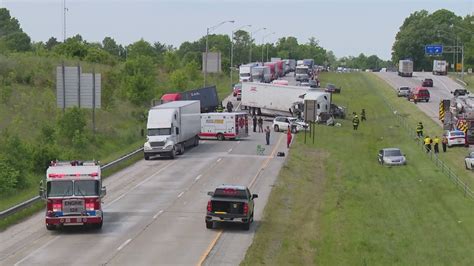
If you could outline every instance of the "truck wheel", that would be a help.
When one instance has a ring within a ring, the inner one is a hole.
[[[180,147],[179,155],[180,153],[180,155],[184,154],[185,149],[185,145],[183,143]]]
[[[250,219],[247,223],[243,223],[242,226],[245,231],[248,231],[250,228],[250,223],[251,225]]]
[[[102,228],[103,224],[103,219],[100,223],[94,224],[92,225],[93,229],[100,230]]]
[[[195,147],[199,145],[199,137],[197,136],[196,135],[193,146]]]
[[[274,131],[277,132],[279,132],[279,126],[277,125],[274,126]]]
[[[224,135],[222,133],[218,133],[217,136],[217,140],[222,141],[225,139]]]
[[[150,158],[150,156],[146,155],[144,155],[144,159],[147,160],[151,159]]]
[[[46,224],[46,229],[50,231],[57,229],[56,228],[56,226],[52,224]]]
[[[206,221],[206,228],[209,229],[213,229],[213,222],[211,221]]]
[[[175,159],[176,155],[175,147],[173,147],[172,151],[170,153],[170,157],[171,159]]]

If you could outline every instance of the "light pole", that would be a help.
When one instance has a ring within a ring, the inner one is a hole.
[[[269,58],[268,60],[269,56],[268,55],[269,51],[268,46],[268,42],[266,45],[266,60],[268,63]],[[271,42],[272,44],[274,43],[272,42]]]
[[[253,35],[262,30],[267,30],[265,29],[267,28],[263,27],[261,28],[260,28],[253,32],[251,32],[250,39],[250,43],[249,58],[249,63],[252,62],[252,46],[253,38],[252,40]]]
[[[236,21],[232,20],[227,20],[229,21],[224,21],[214,26],[210,27],[207,28],[206,35],[206,49],[205,54],[204,73],[204,88],[206,85],[207,77],[207,73],[208,55],[208,45],[209,33],[216,29],[218,27],[226,23],[233,23]]]
[[[273,32],[266,35],[263,35],[262,38],[262,57],[261,55],[262,59],[262,63],[263,63],[264,55],[264,41],[265,37],[275,34],[275,32]]]
[[[232,31],[231,42],[231,48],[230,65],[230,81],[231,87],[232,89],[233,79],[233,75],[232,71],[233,67],[233,61],[234,39],[234,33],[245,27],[250,27],[253,25],[247,24],[249,25],[244,25],[236,29],[237,30]]]

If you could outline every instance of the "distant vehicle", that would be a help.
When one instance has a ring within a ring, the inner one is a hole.
[[[386,149],[379,150],[378,157],[378,162],[383,165],[406,165],[407,163],[406,157],[402,153],[400,149],[398,148],[384,148]]]
[[[474,170],[474,151],[472,152],[470,152],[465,158],[465,168],[469,170]]]
[[[106,188],[102,186],[101,173],[100,165],[95,161],[89,161],[85,162],[79,161],[72,161],[64,162],[52,161],[46,172],[46,187],[42,187],[43,183],[42,181],[39,194],[41,198],[47,201],[45,217],[46,225],[47,230],[54,230],[59,226],[90,225],[97,229],[101,228],[103,224],[103,215],[101,198],[105,196],[106,192]]]
[[[463,131],[457,130],[453,130],[449,131],[445,131],[447,132],[445,134],[448,140],[447,146],[450,147],[459,145],[460,146],[464,146],[465,144],[465,134]]]
[[[470,92],[465,89],[455,89],[455,90],[451,92],[455,97],[460,96],[464,96],[470,94],[468,93]]]
[[[309,79],[309,71],[308,66],[300,65],[301,66],[297,66],[295,72],[295,80],[298,81],[308,81]]]
[[[231,113],[223,112],[221,113],[217,112],[215,113],[205,113],[201,114],[201,131],[199,135],[200,139],[216,139],[222,141],[228,139],[232,139],[232,140],[245,138],[248,137],[248,114],[240,112],[241,113]]]
[[[241,92],[242,84],[240,83],[236,83],[238,84],[234,84],[233,89],[233,96],[237,98],[237,100],[240,100],[241,96]]]
[[[278,75],[279,71],[279,70],[276,62],[266,62],[265,61],[264,66],[268,66],[270,70],[270,72],[272,76],[271,80],[277,79],[279,74]]]
[[[341,91],[341,89],[336,87],[334,84],[332,84],[328,83],[325,89],[326,92],[335,93],[340,93]]]
[[[403,87],[399,87],[397,91],[397,96],[400,97],[408,97],[410,93],[410,87],[402,86]]]
[[[308,124],[303,121],[298,119],[294,117],[290,117],[278,116],[274,118],[273,123],[273,128],[275,132],[284,131],[288,129],[288,126],[290,126],[292,133],[296,133],[299,131],[305,130],[308,128]]]
[[[254,199],[258,198],[258,194],[251,194],[249,189],[245,186],[231,185],[222,185],[217,187],[214,192],[208,192],[208,195],[212,198],[208,201],[207,208],[207,213],[205,218],[206,228],[210,229],[214,228],[214,224],[223,222],[226,223],[238,223],[242,224],[244,230],[249,230],[250,226],[254,219]]]
[[[425,87],[433,87],[433,80],[430,78],[425,78],[422,82],[422,86]]]
[[[444,60],[433,60],[433,74],[436,75],[447,75],[447,68],[448,70],[447,62]]]
[[[254,67],[252,70],[252,78],[253,82],[261,82],[268,83],[272,81],[272,74],[269,66],[257,66],[259,67]]]
[[[400,60],[399,62],[399,66],[398,75],[404,77],[412,77],[413,73],[413,61],[409,60]]]
[[[240,82],[251,82],[252,80],[252,76],[251,76],[253,65],[243,65],[239,67],[239,78]]]
[[[407,100],[409,101],[413,100],[414,102],[415,103],[423,101],[428,102],[429,102],[430,98],[430,94],[427,88],[421,87],[416,87],[411,90],[409,96],[408,94]]]
[[[199,134],[201,129],[200,106],[200,101],[174,101],[156,106],[150,109],[148,114],[147,129],[147,139],[144,145],[144,159],[149,160],[151,156],[158,155],[163,156],[167,156],[174,159],[177,154],[183,154],[186,147],[199,145]]]
[[[210,112],[215,110],[219,103],[219,101],[216,86],[208,86],[210,87],[205,87],[197,89],[188,90],[183,92],[177,93],[168,93],[163,95],[160,100],[162,104],[174,101],[189,100],[196,100],[200,102],[201,112]]]
[[[309,81],[302,81],[304,82],[300,82],[299,85],[299,86],[310,87],[310,85]]]
[[[317,88],[319,87],[319,83],[315,80],[309,80],[308,82],[310,87],[313,88]]]
[[[280,79],[272,81],[272,84],[285,85],[289,85],[288,80],[285,80]]]

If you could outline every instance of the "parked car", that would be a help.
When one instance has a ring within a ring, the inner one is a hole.
[[[379,150],[378,159],[379,163],[383,165],[406,165],[407,161],[405,156],[401,151],[399,148],[384,148],[386,149]]]
[[[329,84],[331,83],[327,84],[326,88],[325,89],[326,92],[335,93],[340,93],[341,91],[341,89],[336,87],[334,84]]]
[[[464,96],[470,93],[465,89],[455,89],[455,90],[451,92],[455,97],[460,96]]]
[[[238,84],[234,84],[233,89],[233,96],[238,98],[236,99],[240,101],[241,95],[242,84],[240,83],[236,83]]]
[[[423,87],[416,87],[411,90],[407,98],[408,101],[412,100],[416,103],[422,101],[429,102],[430,98],[430,94],[428,89]]]
[[[474,151],[473,151],[469,153],[468,156],[465,157],[465,165],[466,169],[473,170],[474,170]]]
[[[251,194],[248,188],[244,186],[234,185],[222,185],[217,187],[214,192],[208,192],[208,195],[212,197],[207,204],[207,212],[205,218],[206,228],[210,229],[214,228],[214,224],[223,222],[230,223],[238,223],[242,224],[244,230],[249,230],[251,224],[254,218],[254,200],[259,196],[256,194]]]
[[[446,131],[446,134],[445,134],[448,140],[447,146],[450,147],[457,145],[461,145],[464,146],[465,144],[465,134],[463,131],[457,130],[454,130],[450,131]]]
[[[402,86],[403,87],[399,87],[397,91],[397,96],[400,97],[408,97],[410,93],[410,87]]]
[[[433,87],[433,80],[430,78],[425,78],[422,82],[422,86],[425,87]]]
[[[319,86],[318,82],[315,80],[309,80],[309,82],[308,82],[310,87],[313,88],[318,88]]]
[[[291,129],[293,133],[295,133],[299,131],[304,130],[308,128],[308,124],[303,121],[299,120],[294,117],[290,117],[278,116],[274,118],[273,123],[273,127],[275,132],[283,131],[287,130],[288,126],[291,126]]]

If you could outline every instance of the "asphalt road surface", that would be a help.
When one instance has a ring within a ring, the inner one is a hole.
[[[271,146],[265,146],[264,133],[251,133],[250,137],[240,141],[201,141],[200,146],[185,151],[184,155],[178,156],[175,160],[159,159],[148,161],[142,160],[106,179],[108,195],[104,199],[104,225],[101,231],[72,227],[57,231],[47,231],[44,224],[44,211],[40,212],[21,223],[13,226],[0,234],[0,265],[161,265],[165,264],[196,265],[204,264],[219,265],[236,265],[240,263],[258,228],[264,207],[276,177],[286,157],[275,157],[277,151],[287,152],[284,133],[271,132]],[[252,193],[259,194],[255,209],[255,221],[248,232],[235,225],[223,225],[211,230],[205,228],[205,215],[208,198],[207,192],[221,184],[240,184],[249,186]],[[256,147],[259,143],[265,147],[264,155],[256,155]]]
[[[428,103],[422,102],[417,103],[418,108],[425,113],[441,126],[442,125],[439,119],[439,104],[442,99],[450,99],[454,97],[450,92],[464,87],[447,76],[442,76],[434,75],[429,72],[414,72],[412,77],[399,77],[396,72],[377,72],[376,75],[384,80],[394,88],[394,94],[398,88],[402,86],[416,87],[421,86],[422,80],[426,78],[433,78],[433,88],[427,88],[430,92],[430,100]]]

